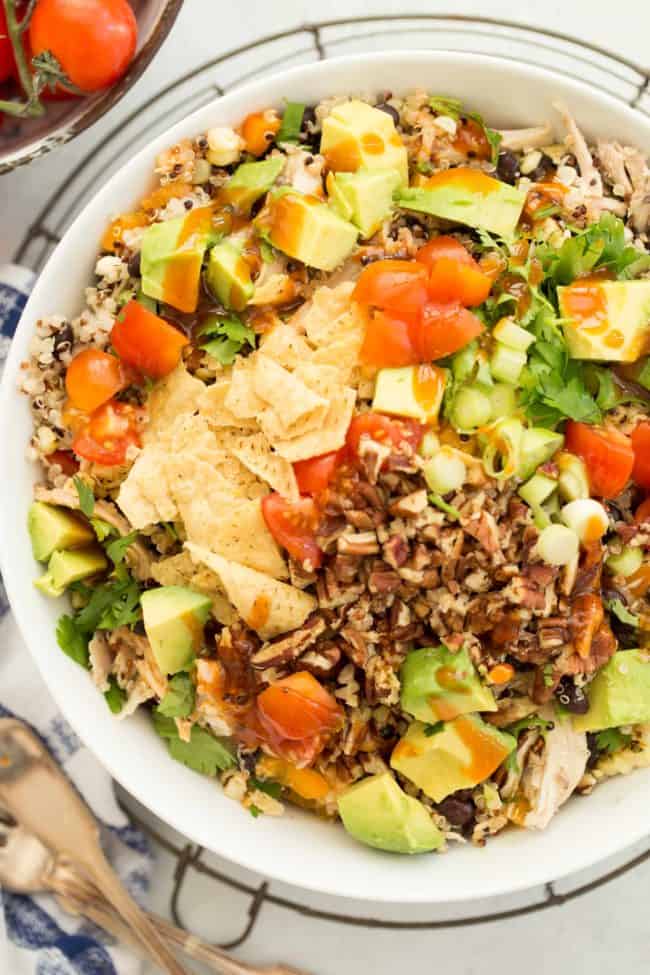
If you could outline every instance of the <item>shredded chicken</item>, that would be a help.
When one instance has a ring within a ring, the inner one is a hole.
[[[614,195],[628,197],[632,192],[632,185],[626,167],[623,147],[616,142],[611,143],[599,141],[597,145],[597,157],[603,172],[613,189]]]
[[[113,655],[110,649],[107,635],[105,631],[98,630],[90,641],[88,647],[92,678],[98,689],[102,692],[106,692],[109,688],[109,678],[113,664]]]
[[[501,139],[500,148],[516,152],[527,149],[540,148],[546,147],[552,139],[553,133],[551,122],[547,122],[542,125],[533,127],[510,130],[500,130]]]
[[[522,793],[531,806],[523,821],[524,827],[541,830],[546,827],[559,808],[571,795],[583,776],[589,755],[586,735],[573,729],[571,722],[558,720],[546,737],[545,749],[540,754],[530,753],[521,782]]]
[[[554,106],[560,114],[567,131],[567,142],[575,156],[581,176],[585,182],[589,194],[599,198],[603,195],[602,177],[596,168],[590,151],[583,135],[572,116],[564,104],[557,102]]]
[[[310,153],[299,147],[288,144],[283,144],[283,148],[287,155],[287,159],[282,176],[282,182],[289,184],[299,192],[320,197],[323,197],[322,172],[325,161],[323,156]]]

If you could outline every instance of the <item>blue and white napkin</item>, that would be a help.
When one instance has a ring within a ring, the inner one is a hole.
[[[116,802],[110,777],[80,741],[57,709],[46,689],[12,618],[0,577],[0,716],[15,716],[26,720],[43,739],[55,758],[84,797],[103,826],[102,835],[105,851],[129,891],[140,900],[147,894],[153,861],[147,842],[142,834],[131,826]],[[50,894],[28,897],[0,890],[0,974],[5,975],[140,975],[143,967],[130,951],[113,942],[93,925],[63,912]],[[10,342],[34,279],[32,272],[14,265],[0,267],[0,376]]]

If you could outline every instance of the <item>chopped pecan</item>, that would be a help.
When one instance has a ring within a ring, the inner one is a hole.
[[[300,668],[307,671],[317,678],[323,678],[331,676],[341,661],[342,655],[340,649],[333,645],[309,650],[301,656],[299,662]]]
[[[409,557],[409,547],[408,543],[404,537],[398,534],[392,534],[382,546],[383,555],[386,562],[393,568],[399,568],[407,562]]]
[[[381,470],[383,466],[387,461],[391,453],[391,449],[389,445],[381,444],[363,434],[360,440],[358,452],[361,466],[368,480],[372,484],[376,484]]]
[[[391,504],[390,508],[391,514],[406,517],[415,517],[427,508],[428,502],[428,498],[426,489],[419,489],[398,499]]]
[[[347,523],[351,525],[355,528],[362,531],[375,529],[376,525],[376,521],[373,515],[375,513],[365,510],[353,509],[345,512],[345,516]]]
[[[569,620],[561,617],[549,617],[538,622],[537,635],[540,647],[545,650],[556,650],[570,642],[571,636]]]
[[[368,658],[369,650],[367,637],[360,631],[350,626],[346,626],[341,629],[340,633],[345,641],[345,646],[341,647],[346,654],[358,667],[365,668]]]
[[[401,582],[399,574],[395,571],[388,569],[383,570],[379,569],[371,572],[368,578],[368,588],[371,593],[391,593],[396,591],[400,588]]]
[[[375,554],[380,551],[379,545],[375,531],[368,531],[366,532],[351,533],[347,532],[339,536],[337,543],[338,552],[342,554],[361,556]]]
[[[394,705],[399,702],[400,682],[393,670],[382,656],[376,655],[369,658],[365,671],[365,686],[366,698],[371,705],[382,703],[388,705]]]
[[[266,644],[251,659],[251,665],[256,669],[262,669],[287,663],[298,659],[305,650],[313,644],[326,628],[325,622],[320,616],[313,614],[302,627],[282,638]]]

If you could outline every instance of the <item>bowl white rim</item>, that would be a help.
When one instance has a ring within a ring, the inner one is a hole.
[[[47,659],[36,650],[29,636],[34,627],[27,605],[20,596],[21,576],[12,567],[15,522],[4,516],[13,493],[7,479],[0,479],[0,562],[7,593],[20,630],[55,701],[81,739],[121,785],[153,813],[192,840],[241,866],[296,887],[339,897],[357,898],[366,902],[421,903],[453,902],[512,893],[561,878],[620,852],[647,835],[650,829],[637,807],[622,811],[622,821],[588,845],[578,843],[585,821],[573,832],[577,844],[566,849],[566,859],[560,864],[552,854],[553,823],[544,836],[551,843],[538,841],[540,854],[535,863],[522,864],[521,871],[504,870],[499,880],[499,871],[489,878],[484,875],[474,884],[430,891],[431,874],[424,873],[423,862],[432,858],[399,858],[372,853],[387,879],[387,888],[356,875],[352,879],[342,870],[329,870],[326,877],[303,878],[297,869],[300,857],[289,867],[277,859],[273,848],[261,850],[252,846],[247,833],[235,852],[215,842],[197,825],[188,827],[177,805],[172,815],[163,805],[162,795],[146,791],[146,780],[130,766],[126,771],[113,748],[95,739],[74,710],[63,689],[50,684]],[[548,70],[493,57],[462,52],[442,53],[427,50],[353,55],[295,67],[234,90],[181,120],[143,149],[108,181],[92,203],[109,199],[113,188],[122,178],[122,174],[178,138],[185,128],[200,130],[199,119],[223,104],[249,106],[263,102],[267,89],[280,82],[288,95],[297,79],[307,79],[338,70],[356,69],[362,79],[364,65],[398,66],[405,58],[424,69],[432,64],[454,66],[462,64],[487,71],[514,72],[542,85],[558,85],[566,92],[592,102],[645,131],[650,145],[650,124],[639,113],[583,83],[569,80]],[[26,349],[15,340],[7,360],[0,396],[0,450],[4,450],[3,430],[10,437],[9,415],[16,400],[15,381]],[[34,314],[33,310],[50,270],[60,261],[69,241],[85,223],[90,204],[81,211],[50,258],[24,312],[17,333],[23,340]],[[274,834],[268,823],[256,820],[257,838],[263,843]],[[195,774],[176,766],[179,784]],[[490,843],[490,849],[501,843],[506,857],[507,835]],[[614,789],[612,793],[621,812],[622,795]],[[482,851],[472,850],[478,869]],[[398,892],[391,888],[399,875]],[[393,869],[397,859],[405,866]],[[377,873],[369,863],[368,874]]]

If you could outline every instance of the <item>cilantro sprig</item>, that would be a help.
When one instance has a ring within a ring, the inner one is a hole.
[[[193,712],[195,705],[195,688],[189,673],[178,673],[169,680],[167,692],[160,702],[157,708],[157,713],[165,717],[174,718],[186,718]]]
[[[196,724],[192,726],[189,743],[181,740],[174,719],[162,714],[157,710],[152,713],[154,729],[166,742],[171,757],[197,772],[212,777],[216,776],[218,772],[236,766],[235,758],[227,744]]]
[[[632,741],[632,736],[623,732],[617,728],[610,728],[596,733],[596,749],[601,752],[611,754],[629,746]]]
[[[224,316],[212,315],[203,324],[200,331],[200,337],[204,340],[200,347],[224,366],[231,365],[245,346],[255,347],[255,333],[250,327],[246,325],[235,315]]]

